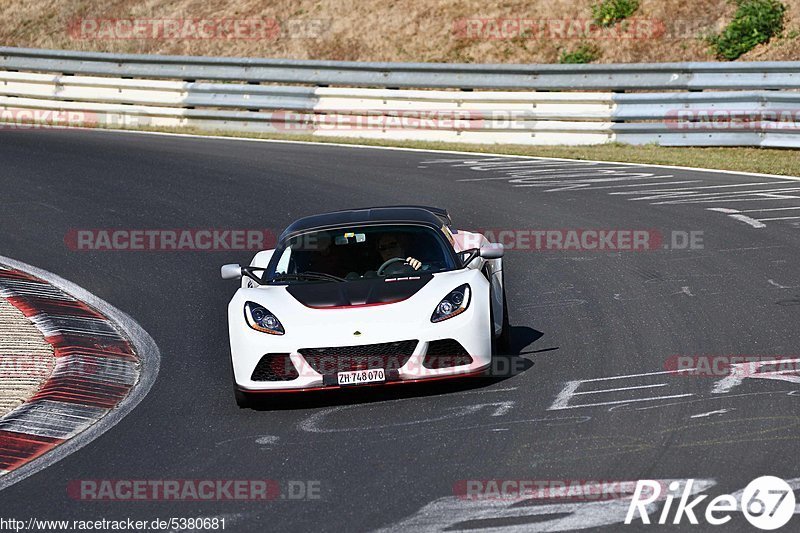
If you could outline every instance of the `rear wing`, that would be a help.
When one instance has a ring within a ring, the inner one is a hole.
[[[447,210],[442,208],[432,207],[428,206],[412,205],[402,205],[400,206],[391,206],[393,207],[406,208],[421,209],[426,210],[432,213],[442,220],[443,223],[449,227],[452,226],[452,220]]]

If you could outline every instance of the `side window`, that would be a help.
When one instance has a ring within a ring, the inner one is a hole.
[[[455,246],[455,240],[453,235],[451,231],[448,226],[444,225],[443,225],[441,229],[451,246]]]
[[[284,250],[276,266],[275,274],[287,274],[291,257],[291,247],[287,246]]]

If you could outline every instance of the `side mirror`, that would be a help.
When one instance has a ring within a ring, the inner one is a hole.
[[[480,247],[480,257],[484,259],[498,259],[504,257],[504,248],[502,244],[496,243],[487,245]]]
[[[241,279],[242,275],[242,267],[238,264],[226,264],[221,267],[221,275],[222,279]]]

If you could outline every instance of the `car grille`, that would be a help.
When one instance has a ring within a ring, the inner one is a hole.
[[[453,339],[445,339],[430,342],[428,348],[427,352],[423,360],[423,367],[430,369],[438,369],[471,364],[473,360],[464,347],[457,341]]]
[[[418,344],[418,340],[408,340],[395,342],[354,346],[300,349],[299,353],[303,356],[313,370],[323,375],[346,371],[383,368],[387,370],[397,370],[407,363]]]
[[[282,354],[267,354],[262,357],[253,372],[251,379],[253,381],[288,381],[296,379],[299,375],[290,358],[289,354]]]

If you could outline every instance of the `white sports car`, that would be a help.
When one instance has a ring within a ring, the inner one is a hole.
[[[237,403],[244,408],[257,394],[410,382],[483,373],[491,363],[495,346],[506,342],[509,330],[502,270],[503,246],[489,242],[482,234],[453,230],[448,212],[437,207],[395,206],[342,211],[303,218],[290,225],[279,237],[276,249],[259,252],[248,267],[232,264],[222,266],[222,278],[243,280],[229,305],[228,312],[234,386]]]

